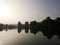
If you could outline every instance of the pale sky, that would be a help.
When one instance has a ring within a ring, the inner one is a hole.
[[[43,20],[44,19],[49,16],[54,19],[57,17],[60,17],[60,0],[0,0],[0,23],[9,24],[17,24],[18,21],[22,21],[20,22],[25,23],[26,21],[31,22],[29,21],[34,21],[35,20],[39,22]]]

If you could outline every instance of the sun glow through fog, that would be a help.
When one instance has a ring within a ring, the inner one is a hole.
[[[0,17],[7,17],[10,11],[10,10],[8,6],[4,4],[0,4]]]
[[[55,18],[58,16],[60,16],[59,10],[60,12],[60,10],[57,9],[60,9],[59,7],[60,5],[58,5],[57,1],[56,4],[53,0],[50,4],[50,0],[48,2],[46,1],[38,0],[40,1],[35,0],[37,1],[33,0],[25,0],[27,1],[23,0],[25,1],[21,0],[1,0],[0,3],[0,23],[7,23],[12,24],[10,23],[15,24],[19,21],[21,21],[23,23],[27,22],[26,21],[30,22],[34,20],[38,21],[39,22],[46,18],[48,16],[49,16],[54,19]],[[14,20],[11,20],[12,19]]]

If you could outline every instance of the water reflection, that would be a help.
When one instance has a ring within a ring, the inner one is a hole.
[[[3,25],[5,24],[0,24],[0,31],[3,31],[5,28],[6,32],[8,29],[17,29],[15,28],[19,29],[17,30],[19,34],[22,30],[23,29],[25,29],[25,33],[28,33],[29,29],[31,34],[32,32],[35,36],[38,32],[42,32],[44,36],[45,36],[49,39],[50,39],[54,36],[52,35],[57,35],[59,40],[60,38],[60,18],[55,18],[57,19],[53,20],[49,17],[46,18],[46,19],[41,22],[38,22],[34,21],[30,22],[30,24],[27,22],[24,23],[26,24],[23,24],[20,22],[19,21],[17,25],[11,25],[13,24],[7,25],[9,24]]]

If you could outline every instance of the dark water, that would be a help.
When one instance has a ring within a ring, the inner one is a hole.
[[[57,36],[55,35],[50,39],[49,39],[45,36],[44,36],[42,32],[38,32],[37,34],[30,33],[30,31],[27,33],[25,33],[25,30],[23,30],[19,33],[18,34],[17,29],[11,29],[13,30],[9,30],[6,32],[5,30],[1,32],[0,33],[0,45],[59,45],[60,43],[60,39],[57,39]]]

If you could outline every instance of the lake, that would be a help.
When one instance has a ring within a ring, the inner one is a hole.
[[[4,31],[0,31],[0,45],[56,45],[60,44],[60,39],[57,39],[57,36],[55,35],[50,39],[49,39],[45,36],[44,35],[42,32],[38,32],[37,34],[30,33],[30,31],[27,33],[25,33],[25,30],[22,30],[19,34],[17,29],[13,29],[11,30],[9,29],[8,31],[2,30]]]

